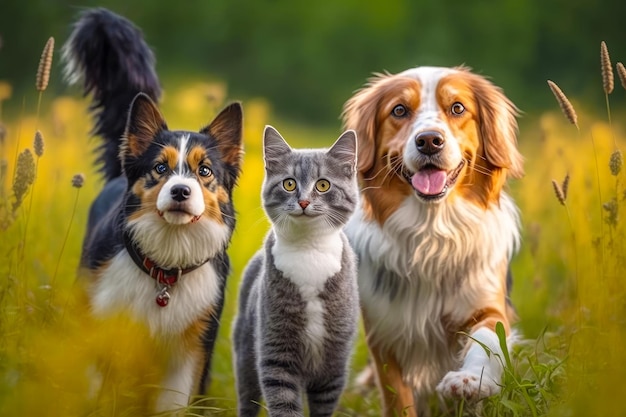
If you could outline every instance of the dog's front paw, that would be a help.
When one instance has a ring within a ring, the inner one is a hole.
[[[448,372],[438,385],[437,390],[439,394],[446,398],[460,400],[458,399],[476,400],[496,394],[500,391],[500,387],[490,378],[485,375],[475,374],[476,373],[461,370],[457,371]]]

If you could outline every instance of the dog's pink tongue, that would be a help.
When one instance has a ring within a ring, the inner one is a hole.
[[[446,182],[447,175],[445,170],[425,169],[414,174],[411,180],[412,185],[419,193],[426,195],[436,195],[443,192]]]

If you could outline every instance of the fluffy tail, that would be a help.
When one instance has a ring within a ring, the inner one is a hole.
[[[95,123],[92,133],[101,137],[105,140],[98,149],[98,162],[107,181],[121,175],[121,164],[118,156],[120,139],[124,132],[129,106],[138,91],[145,93],[157,102],[162,91],[154,67],[156,61],[151,50],[144,40],[142,33],[132,22],[106,9],[98,8],[84,11],[74,25],[70,36],[63,48],[63,57],[66,64],[65,73],[70,84],[82,82],[84,95],[93,95],[90,110],[94,115]]]

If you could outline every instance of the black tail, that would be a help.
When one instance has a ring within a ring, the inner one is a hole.
[[[129,107],[136,93],[144,92],[156,102],[160,98],[161,90],[155,70],[155,59],[151,50],[144,40],[142,33],[132,22],[106,9],[97,8],[84,11],[74,25],[72,33],[63,48],[63,56],[66,63],[66,75],[70,83],[82,82],[85,95],[91,94],[93,99],[90,109],[96,119],[92,133],[101,137],[105,140],[98,150],[98,163],[102,165],[100,169],[107,181],[121,175],[121,164],[118,156],[120,139],[124,132]]]

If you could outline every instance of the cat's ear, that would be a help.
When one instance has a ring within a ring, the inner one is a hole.
[[[337,160],[347,176],[351,176],[356,172],[357,156],[357,141],[356,132],[353,130],[348,130],[342,134],[328,151],[327,154]]]
[[[272,170],[284,165],[284,156],[292,152],[291,148],[276,129],[269,125],[267,125],[264,130],[263,137],[263,149],[265,165],[266,170]]]

